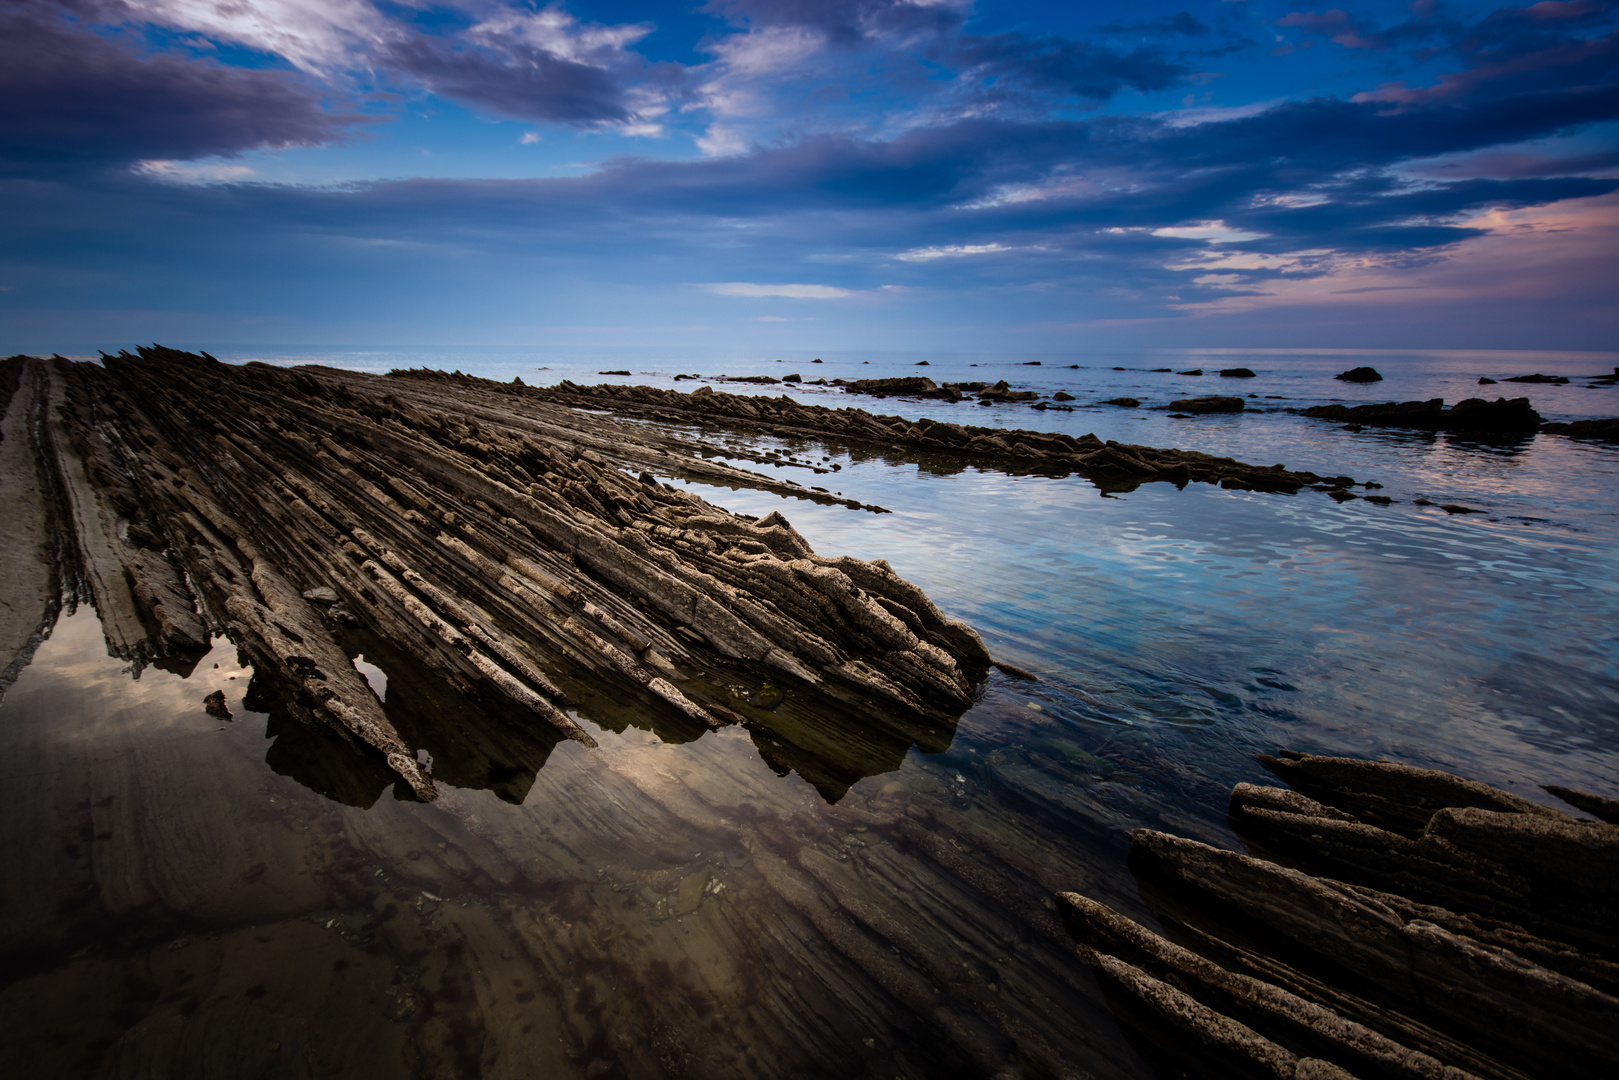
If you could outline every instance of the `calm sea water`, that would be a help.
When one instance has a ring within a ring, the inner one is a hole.
[[[82,1072],[187,1052],[200,1024],[253,1024],[254,1039],[328,1055],[333,1075],[531,1075],[512,1063],[550,1063],[562,1074],[659,1075],[691,1070],[786,1075],[977,1075],[999,1054],[1031,1076],[1062,1056],[1095,1075],[1140,1075],[1143,1068],[1061,940],[1039,933],[1042,891],[1073,886],[1129,907],[1137,903],[1124,858],[1129,828],[1149,824],[1228,844],[1224,798],[1235,781],[1266,779],[1252,755],[1284,747],[1392,759],[1455,771],[1549,802],[1543,782],[1619,797],[1619,449],[1543,435],[1506,444],[1338,427],[1285,411],[1318,403],[1527,395],[1548,420],[1619,415],[1619,388],[1476,383],[1480,376],[1608,373],[1619,355],[1538,353],[1169,352],[1087,356],[843,354],[687,355],[648,351],[209,349],[221,358],[362,368],[437,366],[505,380],[673,384],[674,373],[980,379],[1075,395],[1073,412],[851,398],[834,389],[790,387],[805,402],[1189,448],[1379,483],[1395,505],[1153,484],[1113,497],[1074,477],[1015,476],[830,446],[837,489],[890,515],[690,485],[736,513],[783,512],[820,553],[885,559],[1039,683],[992,677],[978,705],[929,749],[868,749],[847,791],[795,767],[794,732],[724,732],[673,742],[623,716],[586,716],[604,747],[469,751],[463,721],[432,726],[429,693],[376,649],[361,661],[433,755],[447,796],[433,807],[394,801],[374,779],[370,798],[329,799],[285,731],[243,701],[250,676],[225,643],[188,678],[148,668],[137,681],[102,652],[93,612],[66,617],[0,706],[1,821],[17,864],[3,886],[7,957],[28,959],[0,998],[0,1039],[32,1062],[67,1060],[46,1030],[89,1045]],[[910,1001],[844,933],[868,936],[940,995],[931,1005]],[[1244,414],[1176,421],[1154,405],[1211,392],[1252,396]],[[347,1066],[319,1011],[341,997],[355,1044],[389,1067]],[[937,1036],[948,1013],[1001,1032],[978,1057]],[[1356,387],[1331,376],[1360,363],[1378,367],[1385,382]],[[238,719],[219,726],[199,706],[221,688]],[[727,1012],[724,1036],[699,1010],[670,1004],[700,998]],[[454,766],[503,756],[512,776]],[[201,965],[183,979],[156,970],[177,956]],[[283,960],[270,965],[253,950],[267,933]],[[1095,404],[1123,394],[1142,400],[1139,411]],[[1453,516],[1416,498],[1479,509]],[[1243,381],[1213,374],[1238,365],[1258,373]],[[1203,377],[1151,372],[1201,366]]]

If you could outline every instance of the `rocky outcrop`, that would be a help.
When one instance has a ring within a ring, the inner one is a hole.
[[[839,442],[938,457],[955,457],[964,463],[987,464],[1010,471],[1082,475],[1106,491],[1127,491],[1149,481],[1214,483],[1226,488],[1294,492],[1307,488],[1336,491],[1356,483],[1349,477],[1322,477],[1312,473],[1290,471],[1281,466],[1261,467],[1191,451],[1148,447],[1056,433],[983,427],[871,414],[859,409],[835,409],[803,404],[788,397],[733,396],[702,387],[690,394],[650,387],[582,386],[565,382],[550,388],[519,388],[504,384],[488,384],[500,394],[526,394],[544,401],[583,408],[607,409],[626,416],[685,425],[704,425],[785,437]]]
[[[385,378],[325,369],[229,365],[156,346],[94,364],[29,360],[22,371],[49,399],[45,447],[84,594],[95,600],[113,652],[138,662],[186,663],[223,632],[251,659],[258,692],[288,716],[330,728],[378,752],[420,799],[435,789],[343,646],[346,627],[358,626],[410,657],[412,664],[469,696],[501,700],[567,737],[593,745],[570,710],[577,701],[601,698],[699,730],[740,722],[771,707],[859,715],[863,723],[909,730],[951,721],[965,709],[990,660],[974,631],[949,618],[884,563],[818,556],[779,512],[757,520],[736,517],[652,477],[710,469],[691,444],[542,403],[519,393],[493,394],[459,376]],[[795,487],[726,466],[730,477],[785,491]]]
[[[1222,369],[1218,372],[1221,377],[1234,378],[1255,378],[1257,374],[1250,369],[1245,367],[1237,367],[1235,368]]]
[[[1361,425],[1390,426],[1480,434],[1519,435],[1533,433],[1540,427],[1541,419],[1527,398],[1487,400],[1475,398],[1459,402],[1447,410],[1441,397],[1424,401],[1392,402],[1354,406],[1331,404],[1301,410],[1300,415]]]
[[[1383,377],[1375,368],[1368,366],[1359,366],[1334,375],[1335,380],[1356,383],[1370,383],[1382,381]]]
[[[1540,433],[1562,435],[1576,439],[1612,442],[1619,442],[1619,418],[1602,418],[1567,422],[1544,423],[1540,428]]]
[[[938,386],[932,379],[925,377],[904,377],[896,378],[855,380],[841,384],[845,392],[880,397],[896,396],[939,399],[954,402],[962,400],[963,395],[959,389]]]
[[[1133,833],[1132,866],[1167,932],[1162,936],[1081,895],[1058,897],[1082,952],[1113,997],[1117,1016],[1143,1038],[1170,1033],[1160,1044],[1201,1076],[1212,1062],[1247,1075],[1437,1077],[1606,1076],[1619,1045],[1619,825],[1588,821],[1457,776],[1407,765],[1286,753],[1262,760],[1292,788],[1239,784],[1231,795],[1231,822],[1257,854],[1241,855],[1159,832]],[[1612,802],[1569,791],[1570,801]]]

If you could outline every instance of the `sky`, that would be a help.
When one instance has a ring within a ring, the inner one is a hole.
[[[714,0],[672,4],[633,0],[0,0],[0,347],[97,344],[557,345],[1074,351],[1167,347],[1614,349],[1619,341],[1619,0],[1309,4],[1283,0]]]

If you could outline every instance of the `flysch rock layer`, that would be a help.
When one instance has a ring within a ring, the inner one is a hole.
[[[296,718],[325,725],[376,749],[421,799],[436,790],[340,642],[344,626],[361,626],[464,694],[507,699],[581,744],[595,744],[568,709],[581,693],[702,727],[748,721],[762,685],[802,706],[899,728],[931,728],[960,716],[991,660],[975,632],[940,611],[884,563],[818,556],[780,514],[744,519],[656,481],[646,470],[786,491],[794,486],[705,460],[677,438],[526,399],[472,393],[450,381],[389,379],[325,369],[227,365],[206,357],[155,347],[90,363],[27,359],[8,362],[27,408],[41,418],[31,450],[51,489],[37,491],[27,514],[44,536],[54,521],[72,555],[66,591],[94,600],[112,653],[138,664],[194,662],[216,632],[228,635],[251,660],[262,693]]]
[[[1611,1075],[1619,1043],[1619,825],[1586,820],[1447,773],[1396,764],[1288,753],[1260,759],[1293,788],[1238,784],[1231,796],[1231,822],[1256,854],[1243,855],[1149,829],[1132,833],[1132,867],[1166,930],[1158,934],[1074,892],[1058,897],[1072,932],[1126,1024],[1147,1040],[1167,1032],[1176,1055],[1198,1063],[1192,1071],[1280,1077],[1333,1076],[1441,1078]],[[1558,787],[1571,806],[1606,808],[1611,801]]]
[[[946,455],[1013,471],[1083,475],[1105,491],[1130,491],[1144,482],[1209,483],[1232,489],[1294,493],[1306,487],[1337,491],[1355,483],[1350,477],[1325,477],[1275,466],[1263,467],[1193,451],[1150,447],[1056,433],[981,427],[868,413],[857,408],[835,409],[799,403],[785,395],[773,397],[731,395],[704,386],[691,393],[641,386],[581,386],[565,381],[552,388],[507,387],[508,392],[558,404],[609,410],[617,414],[670,423],[711,425],[790,438],[842,441],[923,455]]]

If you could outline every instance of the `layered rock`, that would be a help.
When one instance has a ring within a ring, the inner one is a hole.
[[[1148,1037],[1168,1032],[1174,1056],[1206,1069],[1209,1058],[1250,1075],[1440,1077],[1606,1076],[1619,1045],[1619,825],[1586,820],[1450,774],[1389,763],[1285,753],[1263,760],[1294,788],[1239,784],[1231,798],[1231,822],[1261,857],[1249,857],[1147,829],[1133,833],[1132,866],[1167,930],[1163,937],[1081,895],[1059,897],[1082,952],[1114,996],[1117,1014]],[[1612,807],[1612,800],[1566,791],[1572,804]]]
[[[606,409],[622,415],[670,423],[706,425],[783,437],[834,441],[920,455],[956,457],[962,461],[1015,471],[1082,475],[1107,491],[1128,491],[1145,482],[1210,483],[1233,489],[1297,492],[1302,489],[1340,490],[1355,483],[1350,477],[1325,477],[1280,466],[1263,467],[1192,451],[1107,442],[1089,434],[1079,438],[1059,433],[982,427],[869,413],[858,409],[833,409],[800,403],[784,395],[772,398],[723,394],[704,387],[690,394],[656,388],[601,385],[587,388],[567,381],[548,389],[491,384],[503,393],[528,395],[544,401],[576,407]]]
[[[293,717],[324,725],[375,749],[421,799],[435,790],[341,643],[347,626],[362,626],[462,693],[509,702],[571,739],[593,744],[569,706],[587,696],[701,728],[736,723],[770,707],[855,714],[866,724],[927,728],[960,715],[990,660],[977,636],[882,563],[817,556],[784,517],[740,518],[655,480],[650,472],[720,476],[783,492],[797,487],[704,460],[688,442],[521,397],[474,392],[457,377],[390,379],[325,369],[239,366],[157,347],[91,364],[27,360],[20,371],[49,401],[41,452],[61,491],[51,499],[74,551],[73,590],[93,598],[115,655],[182,666],[224,632],[251,658],[260,692]],[[767,683],[777,688],[766,706],[757,691]]]

